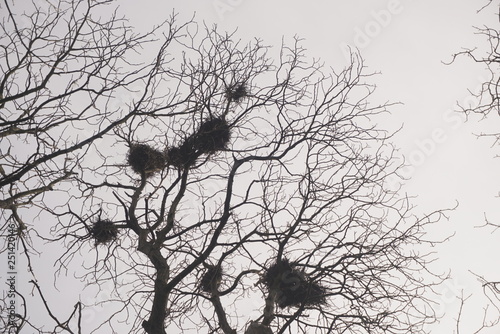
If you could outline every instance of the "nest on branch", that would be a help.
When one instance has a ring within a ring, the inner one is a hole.
[[[188,168],[196,164],[197,159],[204,154],[213,154],[218,151],[226,149],[230,139],[231,134],[229,125],[224,118],[211,118],[208,120],[204,121],[196,132],[185,139],[180,146],[169,148],[166,152],[166,164],[174,167],[180,169]]]
[[[231,135],[230,128],[228,124],[224,118],[211,118],[211,119],[204,121],[200,126],[194,137],[194,143],[195,149],[199,151],[201,155],[202,154],[212,154],[218,151],[226,149],[230,139]]]
[[[219,266],[209,266],[201,278],[200,282],[200,286],[203,291],[211,293],[218,291],[218,289],[221,283],[222,279],[222,268]]]
[[[257,322],[251,321],[247,328],[245,332],[245,334],[273,334],[272,330],[269,327],[262,324],[260,324]]]
[[[166,161],[167,165],[180,169],[188,168],[195,164],[200,154],[197,151],[194,145],[192,137],[188,137],[179,147],[172,147],[167,150],[166,155]]]
[[[313,281],[301,271],[295,268],[295,265],[286,259],[283,259],[271,265],[266,271],[264,275],[263,281],[269,291],[276,293],[276,302],[280,308],[306,306],[318,306],[326,303],[326,289],[317,283]]]
[[[131,166],[132,170],[139,174],[145,173],[147,176],[151,176],[156,172],[163,169],[165,166],[166,161],[163,153],[145,144],[132,144],[129,151],[127,159],[130,166]]]
[[[243,99],[249,95],[249,92],[247,86],[243,83],[239,83],[234,85],[227,88],[226,91],[226,96],[229,101],[238,103],[242,101]]]
[[[118,234],[118,229],[116,225],[112,221],[108,220],[103,220],[99,219],[93,223],[90,229],[90,233],[91,237],[95,240],[95,245],[103,244],[107,244],[113,241],[117,238]]]

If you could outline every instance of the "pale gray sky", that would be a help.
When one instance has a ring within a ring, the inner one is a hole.
[[[391,108],[391,115],[386,116],[381,127],[394,130],[403,127],[393,140],[408,163],[403,175],[409,178],[403,189],[411,196],[415,196],[416,211],[421,213],[454,206],[458,200],[460,206],[432,232],[437,236],[456,231],[456,236],[446,244],[436,247],[439,259],[433,266],[438,270],[451,270],[452,279],[441,288],[442,299],[436,301],[439,311],[444,314],[443,322],[433,333],[452,333],[453,319],[458,313],[460,289],[466,294],[474,294],[464,312],[463,333],[470,333],[479,326],[482,319],[482,309],[487,301],[482,295],[479,283],[468,270],[493,280],[500,280],[500,268],[496,254],[500,254],[500,231],[491,235],[491,229],[478,229],[474,227],[483,224],[484,216],[499,223],[500,159],[492,158],[499,153],[490,147],[491,143],[488,139],[478,139],[472,134],[500,129],[500,119],[494,115],[485,121],[479,122],[477,116],[464,123],[462,116],[454,112],[455,104],[473,102],[467,89],[475,90],[486,75],[482,68],[468,59],[461,59],[449,66],[442,64],[463,47],[485,46],[484,41],[474,34],[473,26],[498,25],[497,17],[492,13],[493,8],[476,13],[487,1],[422,0],[318,1],[210,0],[206,1],[184,0],[122,0],[120,9],[138,29],[145,29],[164,20],[174,10],[179,13],[180,21],[189,19],[196,12],[195,20],[218,25],[219,29],[231,31],[238,29],[237,36],[246,41],[256,37],[263,40],[264,44],[278,47],[282,38],[289,39],[295,35],[302,36],[310,57],[321,58],[327,66],[340,69],[347,64],[345,46],[357,47],[365,60],[368,71],[382,72],[372,80],[378,87],[375,97],[381,102],[388,100],[403,103]],[[72,283],[68,280],[67,286],[61,283],[60,290],[71,290]],[[498,328],[484,333],[498,333]]]

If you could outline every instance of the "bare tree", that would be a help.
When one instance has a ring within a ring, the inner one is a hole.
[[[483,27],[476,27],[476,33],[482,42],[486,41],[488,46],[485,50],[479,47],[467,48],[453,55],[450,65],[459,57],[465,56],[477,63],[485,66],[488,76],[477,92],[469,91],[472,96],[475,97],[476,103],[469,105],[459,105],[459,112],[464,113],[467,117],[472,114],[477,114],[485,118],[500,116],[500,109],[499,88],[500,78],[499,74],[500,66],[500,28],[493,26],[484,25]],[[499,282],[488,280],[478,274],[471,272],[481,284],[484,295],[488,301],[484,309],[482,321],[473,333],[480,333],[492,328],[497,328],[499,324],[500,306],[499,299],[500,295],[499,286]],[[460,302],[460,307],[456,321],[456,328],[454,333],[459,334],[463,321],[464,307],[467,307],[467,301],[471,295],[466,297],[462,294],[459,298]],[[483,11],[494,10],[491,14],[497,16],[500,22],[500,5],[492,0],[488,0],[478,11],[478,13]],[[487,133],[483,132],[477,136],[482,137],[493,138],[493,146],[498,146],[500,143],[500,132]],[[498,223],[490,221],[485,214],[483,227],[491,227],[495,230],[500,227]]]
[[[337,71],[307,57],[297,37],[276,51],[257,40],[244,44],[233,35],[189,22],[177,26],[175,15],[156,30],[162,34],[144,54],[154,54],[153,61],[139,66],[127,54],[151,39],[153,35],[134,36],[115,16],[101,24],[90,13],[107,2],[62,2],[50,15],[37,8],[31,18],[32,25],[24,31],[15,25],[16,19],[8,3],[4,29],[12,45],[3,56],[2,103],[3,139],[35,151],[24,156],[2,147],[4,208],[12,213],[5,220],[15,221],[23,232],[20,239],[39,239],[62,245],[55,269],[56,275],[69,272],[102,289],[107,284],[113,285],[113,297],[103,302],[114,306],[112,315],[89,331],[161,334],[169,332],[257,333],[423,333],[434,319],[431,288],[442,280],[426,269],[431,257],[422,246],[433,243],[425,238],[425,227],[442,218],[442,211],[416,218],[409,198],[399,196],[388,184],[388,177],[398,177],[390,135],[375,124],[378,115],[386,113],[391,104],[371,105],[371,75],[364,73],[363,59],[354,54],[348,67]],[[68,318],[62,320],[45,298],[41,284],[33,280],[33,285],[57,331],[82,332],[81,310],[91,306],[79,301]],[[36,226],[22,221],[18,209],[37,207],[57,221],[46,236]],[[24,314],[19,327],[44,331]],[[56,35],[57,19],[68,24],[67,36]],[[117,98],[122,90],[130,92],[125,102]],[[59,200],[54,204],[49,189],[56,189]],[[46,88],[53,77],[55,89]]]
[[[3,197],[0,202],[0,207],[11,212],[9,219],[14,219],[22,232],[27,227],[16,213],[17,208],[40,203],[44,193],[51,190],[63,180],[78,176],[78,167],[82,158],[93,143],[104,136],[119,124],[126,122],[134,113],[112,104],[116,94],[129,89],[136,81],[143,80],[149,75],[143,73],[146,67],[130,67],[124,70],[124,66],[129,64],[125,56],[134,52],[144,43],[148,42],[149,35],[134,35],[124,20],[112,15],[108,21],[100,22],[93,13],[109,3],[109,1],[63,1],[46,9],[35,4],[25,13],[13,13],[13,4],[5,0],[2,4],[2,38],[1,63],[2,75],[0,83],[1,128],[0,133],[2,140],[1,155],[2,159],[0,185]]]
[[[480,91],[470,91],[470,94],[475,97],[477,102],[472,105],[459,105],[459,110],[467,115],[472,114],[478,114],[484,117],[491,116],[490,114],[496,114],[500,117],[499,83],[500,83],[499,71],[500,67],[500,31],[498,27],[486,25],[482,27],[476,27],[476,33],[481,41],[487,41],[488,48],[484,50],[478,47],[470,48],[466,48],[462,51],[457,53],[453,56],[452,63],[458,57],[464,56],[468,57],[477,63],[484,65],[489,75],[481,85]],[[480,8],[478,12],[487,11],[494,7],[495,12],[490,15],[496,15],[500,22],[500,13],[498,5],[492,0],[488,0],[486,4]],[[484,133],[479,136],[493,137],[495,146],[500,144],[500,133]]]
[[[500,309],[499,305],[500,299],[500,288],[499,290],[500,282],[494,282],[485,280],[484,278],[471,272],[481,284],[484,295],[487,299],[489,301],[483,309],[483,316],[482,320],[474,331],[474,334],[479,334],[486,330],[498,328],[500,321],[499,314],[500,316]],[[458,298],[460,301],[460,306],[456,320],[456,330],[453,332],[457,334],[461,333],[461,328],[464,322],[462,317],[464,313],[464,309],[467,305],[467,301],[472,295],[465,297],[462,290],[461,294]]]
[[[31,234],[36,232],[38,227],[25,221],[22,213],[51,207],[47,193],[61,191],[61,182],[71,180],[78,181],[82,175],[82,163],[92,145],[97,145],[120,124],[127,123],[138,110],[132,106],[133,101],[122,97],[146,93],[133,90],[139,82],[152,81],[155,75],[155,63],[147,64],[133,63],[135,55],[146,45],[153,41],[153,31],[142,34],[134,33],[125,19],[118,17],[115,11],[111,10],[112,1],[72,1],[20,3],[6,0],[0,4],[0,46],[0,145],[1,231],[6,241],[16,236],[27,255],[32,249]],[[165,38],[173,38],[177,28],[170,27],[171,36]],[[105,21],[99,17],[104,12],[110,12]],[[6,242],[2,252],[10,245]]]

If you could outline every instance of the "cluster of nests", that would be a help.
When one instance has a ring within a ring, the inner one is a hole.
[[[276,297],[276,303],[280,308],[305,306],[303,307],[318,306],[326,303],[326,289],[314,281],[303,272],[297,269],[294,264],[284,258],[272,264],[266,271],[263,278],[263,282],[269,291],[275,293]]]
[[[204,154],[210,155],[226,149],[231,137],[230,127],[224,118],[212,118],[202,123],[199,128],[195,133],[188,137],[177,147],[171,147],[166,152],[166,160],[167,164],[180,169],[190,167],[195,164],[198,158]]]
[[[297,269],[293,263],[284,258],[280,261],[273,263],[265,272],[263,276],[262,281],[267,288],[269,292],[274,293],[276,302],[280,308],[295,307],[304,307],[319,306],[325,304],[327,291],[324,287],[315,282],[302,271]],[[218,291],[222,278],[223,273],[220,266],[208,266],[201,278],[200,283],[201,290],[212,294]]]
[[[139,174],[143,173],[148,177],[168,166],[180,169],[184,169],[192,167],[196,162],[199,157],[205,154],[210,155],[226,149],[231,137],[230,126],[224,118],[218,118],[214,117],[203,122],[195,133],[189,136],[177,147],[170,147],[164,152],[157,150],[146,144],[132,144],[128,154],[127,160],[133,171]]]
[[[212,117],[203,121],[196,132],[188,136],[177,146],[171,147],[162,152],[146,144],[137,143],[131,145],[127,160],[134,172],[142,175],[144,173],[148,177],[168,166],[180,169],[186,169],[194,166],[199,158],[203,155],[211,155],[219,151],[225,150],[230,140],[231,134],[230,127],[224,117]],[[237,83],[227,87],[225,95],[229,102],[239,103],[249,96],[249,92],[246,83]]]
[[[91,237],[95,240],[95,245],[103,244],[107,244],[111,242],[117,238],[118,234],[118,228],[115,223],[109,220],[103,219],[105,220],[99,219],[97,221],[93,222],[91,227],[89,229],[89,233]]]

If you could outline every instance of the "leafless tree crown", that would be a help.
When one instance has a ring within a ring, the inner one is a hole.
[[[15,223],[34,276],[38,266],[28,254],[43,247],[43,241],[62,245],[55,269],[57,275],[73,270],[75,276],[100,288],[111,282],[114,297],[105,302],[116,310],[101,324],[82,324],[81,313],[93,306],[78,302],[70,318],[63,319],[43,296],[44,286],[33,279],[34,292],[41,297],[53,330],[70,333],[123,331],[123,326],[131,333],[163,334],[168,332],[255,333],[423,333],[427,324],[436,320],[426,293],[440,279],[427,272],[428,255],[417,252],[419,245],[425,243],[425,226],[441,218],[440,211],[421,218],[413,216],[409,199],[397,196],[396,190],[388,186],[388,178],[398,176],[390,134],[378,128],[374,120],[391,105],[370,103],[374,87],[360,57],[354,53],[348,66],[339,70],[324,66],[320,61],[308,59],[299,39],[283,43],[279,49],[266,47],[259,39],[245,44],[233,35],[191,22],[178,23],[175,15],[148,33],[137,35],[114,11],[104,20],[98,11],[109,10],[111,1],[60,1],[56,7],[32,7],[32,14],[15,13],[12,2],[2,2],[2,48],[0,52],[1,160],[2,220]],[[37,223],[22,218],[35,208],[40,209],[39,217],[51,217],[50,230],[45,234]],[[19,326],[29,331],[45,332],[25,314],[19,314]]]

